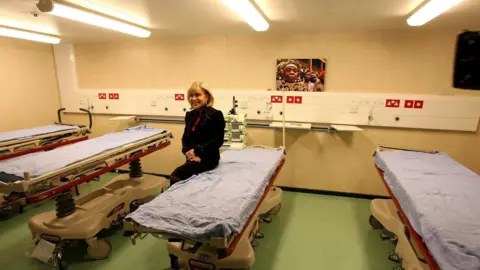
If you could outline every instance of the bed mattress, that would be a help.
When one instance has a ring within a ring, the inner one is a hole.
[[[78,129],[78,126],[66,125],[48,125],[44,126],[26,129],[14,130],[15,131],[0,132],[0,142],[4,142],[12,140],[26,139],[31,137],[53,133],[61,131]]]
[[[91,157],[98,155],[110,150],[125,146],[132,143],[163,133],[167,131],[150,128],[143,126],[138,126],[119,132],[109,133],[100,137],[80,142],[45,152],[39,152],[26,155],[0,162],[0,181],[5,182],[15,181],[23,178],[24,172],[29,172],[32,178],[38,177],[50,173]]]
[[[247,148],[242,150],[232,150],[223,152],[218,167],[214,170],[195,175],[188,179],[177,183],[150,202],[141,206],[134,212],[126,217],[131,219],[142,226],[173,234],[191,238],[214,237],[227,237],[240,232],[260,200],[271,178],[283,157],[284,152],[280,149]]]
[[[454,160],[445,153],[438,153],[434,154],[428,153],[404,151],[382,151],[375,154],[375,163],[384,173],[384,179],[416,232],[421,236],[431,254],[442,270],[457,269],[465,270],[480,269],[480,177],[476,174]]]

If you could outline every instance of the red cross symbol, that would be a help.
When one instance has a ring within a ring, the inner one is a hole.
[[[414,104],[414,100],[406,100],[405,103],[404,108],[413,108]]]
[[[183,94],[175,94],[175,100],[178,101],[185,100],[185,95]]]
[[[424,101],[422,100],[416,100],[414,106],[414,108],[419,109],[423,109]]]

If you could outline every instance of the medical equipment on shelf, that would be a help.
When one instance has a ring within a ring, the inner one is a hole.
[[[425,152],[382,147],[377,150],[374,155],[375,166],[379,173],[392,199],[376,199],[371,202],[371,211],[370,224],[375,229],[382,230],[381,239],[389,239],[397,242],[395,250],[391,252],[389,259],[395,262],[399,262],[403,265],[394,269],[416,270],[421,269],[480,269],[480,251],[479,247],[480,239],[480,207],[480,176],[455,161],[445,153],[433,152]]]
[[[130,162],[137,158],[167,146],[170,142],[171,132],[163,131],[140,126],[120,132],[110,133],[100,137],[44,152],[38,152],[0,162],[0,194],[3,193],[0,199],[0,213],[8,214],[17,210],[21,213],[26,205],[39,202],[57,195],[82,183],[94,179],[100,175]]]
[[[88,135],[92,126],[92,117],[90,111],[83,109],[79,109],[89,114],[89,128],[81,125],[72,125],[61,122],[61,112],[66,109],[62,108],[58,110],[58,122],[53,125],[44,126],[26,129],[4,132],[0,132],[0,161],[3,160],[31,153],[52,149],[57,147],[74,143],[88,139]]]
[[[108,257],[111,251],[111,246],[107,240],[99,238],[98,234],[114,225],[120,225],[127,213],[135,209],[141,204],[149,201],[168,188],[168,181],[160,177],[143,174],[140,162],[140,158],[168,146],[172,136],[170,132],[139,126],[122,132],[112,133],[85,142],[82,148],[96,147],[101,148],[99,153],[88,158],[79,160],[75,163],[49,173],[50,178],[71,176],[69,182],[50,191],[26,198],[34,201],[54,193],[59,195],[56,199],[56,210],[39,214],[30,218],[28,225],[33,237],[33,244],[30,255],[40,260],[57,266],[61,269],[66,269],[68,264],[65,258],[65,248],[77,241],[84,241],[88,244],[87,253],[89,258],[98,260]],[[107,172],[126,164],[130,164],[130,174],[122,174],[109,181],[104,187],[74,200],[70,189],[75,186]],[[39,177],[29,180],[32,182],[47,181],[43,178]],[[22,189],[27,186],[17,183],[17,188]],[[76,146],[83,143],[79,143],[71,146]]]
[[[247,145],[247,134],[246,127],[247,123],[246,118],[247,114],[242,114],[230,115],[224,115],[226,124],[225,129],[224,139],[224,143],[222,146],[222,150],[229,150],[227,149],[239,150],[245,148]]]
[[[238,100],[235,99],[235,96],[233,96],[232,101],[232,109],[227,113],[230,115],[237,115],[236,109],[238,106]]]
[[[279,212],[282,195],[282,190],[273,185],[284,163],[284,149],[247,148],[242,150],[230,150],[222,152],[220,163],[216,169],[195,176],[175,184],[171,188],[148,203],[142,205],[135,211],[127,216],[124,222],[125,235],[130,236],[134,246],[137,239],[142,239],[148,234],[169,241],[167,245],[171,263],[171,269],[249,269],[253,264],[255,258],[253,248],[259,243],[254,239],[265,237],[259,230],[259,221],[271,222],[270,216]]]

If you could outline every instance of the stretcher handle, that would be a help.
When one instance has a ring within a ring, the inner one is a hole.
[[[79,109],[79,110],[87,113],[89,118],[89,128],[91,131],[92,125],[92,116],[90,111],[86,109],[80,108]]]
[[[61,112],[65,110],[65,108],[61,108],[57,110],[58,121],[61,125],[62,122],[61,117]]]

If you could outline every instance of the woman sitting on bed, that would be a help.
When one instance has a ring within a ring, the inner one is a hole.
[[[171,175],[172,184],[189,178],[194,175],[214,169],[218,165],[220,158],[220,148],[223,144],[224,136],[225,121],[222,112],[213,108],[214,99],[210,91],[204,83],[200,82],[194,82],[187,93],[188,102],[190,103],[192,110],[186,113],[185,122],[185,128],[182,140],[182,151],[186,158],[186,162],[175,170]]]

